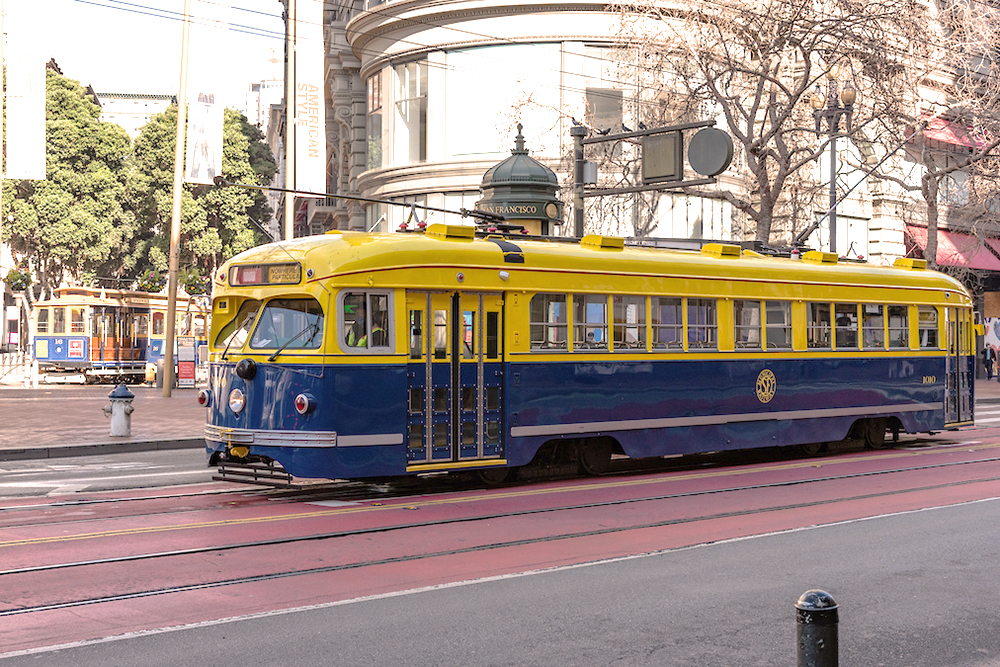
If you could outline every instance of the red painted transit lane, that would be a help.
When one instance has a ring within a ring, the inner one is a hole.
[[[491,491],[402,499],[387,507],[383,504],[330,508],[317,515],[313,506],[274,513],[282,521],[247,515],[248,508],[217,509],[217,528],[153,525],[141,538],[147,551],[171,546],[187,531],[213,545],[218,529],[262,538],[293,524],[302,532],[365,519],[375,526],[418,513],[426,522],[510,510],[592,505],[588,507],[340,538],[334,544],[316,542],[157,561],[159,566],[124,564],[82,576],[46,573],[34,581],[23,575],[4,576],[4,607],[42,603],[38,591],[57,592],[52,602],[253,574],[325,567],[325,572],[5,617],[0,639],[6,651],[113,634],[405,590],[418,587],[623,556],[938,505],[966,502],[997,495],[998,462],[970,463],[972,459],[996,458],[996,443],[933,450],[877,452],[812,460],[630,478],[574,480]],[[93,530],[88,538],[61,542],[54,533],[47,545],[112,543],[122,535],[103,537]],[[593,507],[595,503],[655,497],[659,499]],[[920,469],[865,477],[855,475],[909,467]],[[803,484],[788,483],[809,476],[834,478]],[[229,513],[237,514],[244,523],[227,523]],[[0,554],[15,548],[7,541]]]

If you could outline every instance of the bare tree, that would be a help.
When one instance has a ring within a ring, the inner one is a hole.
[[[620,12],[622,28],[617,38],[620,61],[629,65],[637,82],[633,100],[636,123],[647,118],[681,121],[716,117],[734,139],[737,154],[730,172],[738,174],[714,189],[688,190],[688,194],[728,201],[744,216],[756,239],[769,244],[773,232],[795,233],[813,222],[818,191],[815,161],[829,145],[827,135],[818,137],[809,102],[834,68],[866,93],[854,107],[852,131],[865,138],[866,151],[877,155],[879,142],[889,145],[894,137],[878,120],[887,113],[896,116],[906,87],[905,62],[916,54],[922,56],[927,42],[915,3],[892,0],[760,0],[752,3],[735,0],[695,0],[669,4],[656,0],[618,0],[612,7]]]

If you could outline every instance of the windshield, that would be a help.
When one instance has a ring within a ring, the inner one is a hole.
[[[261,305],[261,300],[246,300],[241,305],[237,315],[224,326],[216,339],[215,346],[228,349],[231,345],[239,348],[243,346],[247,338],[250,328]]]
[[[322,342],[322,335],[324,320],[324,313],[319,302],[311,298],[303,299],[272,299],[264,307],[250,341],[250,348],[261,349],[281,348],[286,349],[312,349],[319,348]]]

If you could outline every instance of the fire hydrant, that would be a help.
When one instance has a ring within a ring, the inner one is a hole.
[[[106,415],[111,417],[111,436],[120,437],[131,437],[131,415],[134,409],[131,403],[135,395],[122,382],[109,394],[110,404],[103,408]]]

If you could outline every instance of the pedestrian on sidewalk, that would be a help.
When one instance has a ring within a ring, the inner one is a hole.
[[[994,364],[996,360],[996,353],[992,346],[987,344],[984,348],[982,352],[983,363],[986,371],[986,379],[991,381],[993,376]],[[1000,382],[1000,374],[998,374],[998,382]]]

